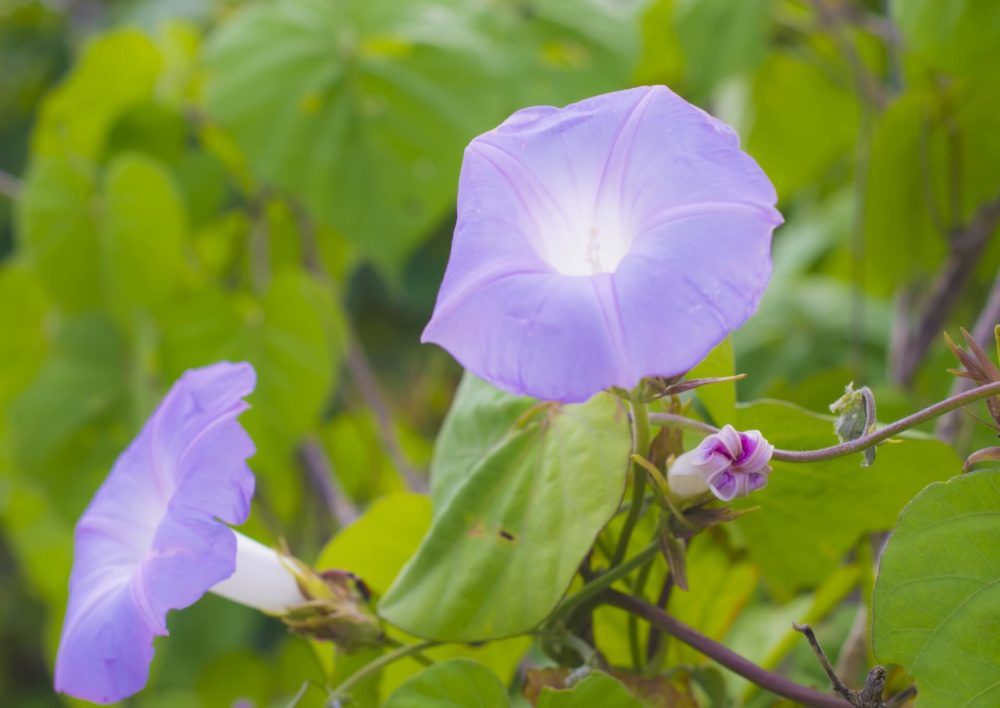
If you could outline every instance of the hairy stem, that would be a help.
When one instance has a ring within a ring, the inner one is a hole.
[[[659,540],[654,540],[636,556],[598,576],[584,586],[580,591],[568,598],[552,612],[546,624],[551,627],[556,620],[565,617],[584,603],[593,598],[608,588],[616,581],[626,576],[637,568],[650,561],[660,552]]]
[[[826,694],[796,683],[780,675],[767,671],[721,644],[709,638],[657,608],[639,599],[609,589],[605,596],[611,604],[644,619],[657,629],[676,638],[734,672],[776,694],[809,706],[820,708],[846,708],[852,705],[840,698]]]
[[[775,449],[771,458],[779,461],[805,463],[827,460],[862,451],[909,429],[970,403],[1000,394],[1000,381],[976,387],[943,400],[860,438],[817,450],[799,451]],[[713,426],[675,414],[660,413],[649,416],[653,425],[673,425],[698,432],[713,433],[719,430]]]
[[[438,644],[436,641],[426,641],[421,643],[401,646],[379,657],[365,665],[338,685],[330,696],[327,705],[331,707],[339,705],[339,701],[348,697],[350,690],[366,678],[376,673],[385,667],[401,659],[421,652]]]
[[[638,463],[633,461],[632,468],[632,482],[633,486],[631,502],[611,564],[612,567],[620,565],[624,559],[627,552],[632,533],[642,511],[642,503],[645,493],[646,470]],[[629,401],[633,434],[633,454],[644,455],[649,451],[651,437],[648,407],[635,396]]]

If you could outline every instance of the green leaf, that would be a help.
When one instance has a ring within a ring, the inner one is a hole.
[[[492,448],[504,439],[517,419],[537,403],[534,399],[513,396],[491,386],[471,374],[465,374],[456,392],[452,407],[438,436],[431,467],[431,492],[436,514],[441,512],[447,499],[458,489],[478,463],[489,454]]]
[[[97,486],[93,475],[66,475],[65,458],[73,459],[72,470],[86,464],[84,450],[117,442],[95,434],[95,426],[119,420],[127,399],[124,355],[117,333],[106,318],[96,315],[86,315],[65,321],[60,330],[58,340],[34,380],[11,405],[7,415],[14,444],[15,459],[20,469],[34,477],[45,479],[60,492],[54,500],[69,507],[69,518],[83,509],[73,490],[93,491]]]
[[[295,468],[294,449],[304,435],[318,427],[322,409],[332,392],[340,349],[334,322],[339,316],[329,292],[303,271],[289,270],[275,274],[266,293],[259,299],[233,297],[217,289],[207,289],[186,300],[173,303],[161,319],[163,338],[161,350],[166,377],[171,381],[187,369],[225,359],[251,362],[257,371],[258,385],[250,400],[252,407],[241,419],[257,446],[257,453],[250,463],[260,472],[270,501],[276,505],[280,518],[289,519],[302,492],[293,473]]]
[[[434,523],[416,554],[379,604],[382,616],[411,634],[450,641],[472,641],[503,637],[523,632],[537,625],[559,601],[598,532],[615,513],[624,490],[630,443],[627,416],[616,399],[602,393],[584,405],[541,404],[529,421],[521,420],[526,401],[493,392],[488,385],[467,375],[446,421],[435,456],[432,478],[440,475],[433,488]],[[472,430],[467,440],[459,430]]]
[[[125,322],[129,321],[135,308],[150,309],[162,304],[177,291],[185,269],[183,248],[186,230],[186,216],[182,199],[169,173],[154,160],[136,153],[123,153],[109,165],[103,187],[103,216],[100,234],[108,306]]]
[[[427,496],[406,492],[400,492],[376,499],[358,519],[343,529],[324,547],[314,566],[320,570],[335,568],[347,570],[357,575],[377,594],[383,594],[389,587],[399,571],[416,550],[422,537],[431,525],[431,503]]]
[[[542,688],[536,708],[589,708],[597,706],[604,708],[642,708],[643,704],[633,697],[625,685],[606,673],[596,670],[570,689],[555,689],[548,687]]]
[[[997,540],[1000,527],[1000,472],[981,472],[956,477],[945,483],[932,484],[922,491],[904,510],[883,554],[874,593],[872,641],[879,660],[901,664],[917,679],[920,706],[962,706],[987,708],[1000,704],[1000,635],[996,631],[997,609],[1000,605],[1000,566],[997,562]]]
[[[751,102],[754,107],[754,118],[746,143],[746,150],[758,160],[773,182],[780,197],[785,200],[796,190],[818,181],[832,165],[850,155],[858,128],[857,98],[851,91],[834,83],[818,64],[801,60],[788,53],[772,53],[760,67],[754,77]]]
[[[184,270],[183,247],[186,229],[185,207],[169,173],[154,160],[136,153],[126,153],[114,158],[100,186],[92,165],[81,159],[43,158],[35,162],[28,177],[23,198],[19,206],[19,235],[29,260],[53,297],[66,311],[77,312],[104,304],[124,323],[128,323],[136,308],[147,309],[162,303],[178,289]]]
[[[675,0],[656,0],[649,4],[642,16],[640,25],[642,37],[640,44],[642,50],[634,75],[635,85],[663,84],[671,86],[679,84],[682,74],[684,61],[673,20],[675,8]]]
[[[677,36],[683,51],[686,83],[690,90],[704,96],[723,80],[754,68],[765,56],[768,41],[770,0],[743,0],[735,4],[728,0],[681,0],[675,10],[674,21]]]
[[[34,161],[28,173],[22,195],[17,204],[17,233],[28,262],[35,270],[53,298],[68,311],[82,311],[96,306],[102,297],[100,251],[95,221],[96,209],[95,204],[96,176],[93,169],[84,161],[73,161],[57,158],[41,158]]]
[[[491,90],[489,42],[477,33],[456,5],[418,1],[400,4],[392,0],[354,0],[333,3],[322,0],[286,0],[248,8],[227,22],[211,40],[208,61],[207,105],[209,112],[234,134],[259,178],[301,198],[317,218],[335,228],[384,268],[397,268],[424,233],[443,216],[453,197],[463,146],[474,135],[493,126],[501,116],[498,93]]]
[[[479,663],[468,659],[455,659],[435,664],[403,683],[383,704],[383,708],[466,708],[473,706],[501,707],[510,705],[506,689],[495,675]]]
[[[937,440],[919,436],[903,436],[899,442],[881,445],[876,462],[869,468],[859,467],[860,453],[826,461],[806,464],[773,462],[768,487],[737,504],[737,508],[761,507],[733,522],[747,543],[747,549],[773,590],[786,597],[797,588],[817,586],[840,563],[845,554],[862,534],[890,529],[901,507],[927,483],[951,476],[961,469],[961,462],[951,447]],[[761,402],[738,409],[738,429],[759,429],[775,447],[797,451],[836,445],[831,419],[817,416],[790,405],[777,402]]]
[[[101,157],[110,127],[123,110],[150,99],[163,61],[154,44],[142,33],[132,29],[122,29],[99,36],[86,46],[73,71],[44,101],[33,137],[32,152],[42,156],[75,156],[96,160]]]
[[[484,32],[495,38],[498,52],[496,59],[505,65],[502,90],[510,94],[505,109],[509,111],[535,104],[560,105],[626,86],[642,45],[639,29],[642,12],[647,4],[646,0],[622,0],[612,3],[601,0],[526,0],[517,3],[491,2],[479,20]]]
[[[44,292],[32,274],[24,269],[6,263],[0,265],[0,303],[17,303],[17,307],[11,306],[0,307],[0,365],[0,410],[4,409],[11,398],[30,383],[40,365],[48,346],[43,326],[48,303]]]
[[[759,570],[744,557],[735,556],[726,543],[724,534],[703,534],[693,539],[686,559],[690,590],[686,592],[675,589],[671,594],[669,609],[671,615],[699,630],[702,634],[719,641],[723,640],[736,618],[752,596],[758,584]],[[678,642],[668,641],[668,665],[694,665],[707,661],[703,655]]]
[[[697,396],[712,418],[714,423],[720,427],[736,419],[736,381],[728,381],[705,385],[695,389]],[[710,351],[706,357],[687,374],[686,379],[725,377],[735,375],[735,358],[731,338],[728,337]]]
[[[994,73],[998,67],[997,48],[1000,44],[1000,5],[992,0],[894,0],[890,4],[892,17],[898,25],[909,49],[919,54],[929,66],[957,73]]]

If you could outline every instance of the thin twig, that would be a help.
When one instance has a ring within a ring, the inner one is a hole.
[[[827,675],[835,692],[840,695],[853,704],[854,702],[854,696],[852,690],[842,682],[833,667],[819,643],[811,627],[807,624],[801,624],[794,622],[792,624],[795,630],[805,635],[813,651]]]
[[[387,453],[393,464],[403,477],[409,489],[423,494],[428,490],[425,478],[410,463],[403,452],[396,435],[389,409],[360,340],[355,332],[349,331],[350,341],[348,345],[347,362],[348,368],[362,397],[375,416],[381,439]]]
[[[325,509],[339,529],[357,519],[358,511],[350,501],[340,485],[330,460],[318,442],[311,438],[304,441],[299,445],[298,452],[302,465],[309,479],[319,494]]]
[[[674,637],[725,667],[771,692],[809,706],[820,708],[848,708],[852,705],[840,698],[798,684],[782,676],[766,670],[721,644],[711,639],[643,600],[609,589],[604,595],[612,605],[639,616],[658,629]]]
[[[7,197],[12,200],[18,199],[23,189],[23,183],[18,178],[3,170],[0,170],[0,194]]]
[[[895,708],[902,705],[917,695],[917,689],[915,685],[911,685],[902,691],[888,699],[885,703],[885,708]]]
[[[393,426],[391,413],[360,339],[349,320],[345,317],[345,327],[348,337],[347,366],[364,401],[374,414],[384,448],[396,469],[403,477],[409,489],[422,494],[428,490],[425,477],[410,464],[399,443]],[[332,290],[334,281],[321,260],[315,225],[307,209],[296,199],[288,197],[288,204],[296,218],[303,248],[303,266]]]
[[[968,224],[952,232],[950,243],[950,254],[940,270],[924,300],[924,307],[915,326],[906,338],[906,343],[898,352],[892,368],[892,375],[895,382],[905,386],[912,382],[932,343],[944,327],[964,288],[971,277],[990,238],[1000,223],[1000,194],[992,200],[982,205]]]
[[[968,404],[1000,393],[1000,381],[972,388],[973,389],[950,397],[862,437],[832,446],[815,450],[798,451],[775,449],[772,455],[773,460],[789,462],[806,463],[826,460],[862,451],[909,429]],[[657,413],[650,415],[650,423],[656,425],[675,425],[679,427],[710,434],[718,431],[717,427],[676,414]]]
[[[343,699],[348,697],[350,690],[367,677],[372,675],[398,660],[436,646],[440,642],[432,641],[425,641],[417,644],[403,645],[381,656],[365,665],[338,685],[330,696],[327,705],[331,707],[340,706]]]

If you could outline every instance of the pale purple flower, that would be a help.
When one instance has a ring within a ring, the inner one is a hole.
[[[140,690],[147,681],[155,636],[167,634],[166,617],[169,610],[188,607],[209,590],[274,613],[303,602],[293,575],[274,551],[232,531],[226,524],[241,524],[248,516],[255,479],[244,461],[254,453],[254,445],[236,419],[248,406],[242,399],[255,388],[255,372],[249,364],[221,363],[188,372],[176,383],[139,434],[120,457],[77,524],[69,600],[56,661],[55,689],[99,704],[117,701]]]
[[[475,138],[465,151],[458,193],[458,218],[451,255],[432,318],[421,339],[444,346],[468,370],[509,392],[565,402],[581,401],[607,387],[631,388],[646,376],[672,376],[689,370],[713,347],[754,312],[770,275],[770,242],[773,229],[782,222],[773,187],[755,162],[740,149],[733,130],[660,85],[597,96],[563,108],[537,107],[520,110],[495,129]]]
[[[738,433],[731,425],[725,425],[721,430],[708,436],[695,448],[679,456],[668,469],[668,481],[671,491],[679,497],[686,498],[699,496],[709,491],[723,501],[729,501],[738,496],[745,496],[766,486],[770,469],[769,464],[774,448],[757,429]]]

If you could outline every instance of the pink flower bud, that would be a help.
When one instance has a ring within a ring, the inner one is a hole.
[[[738,496],[745,496],[767,485],[767,475],[771,472],[768,463],[775,448],[756,430],[738,432],[730,425],[726,425],[719,432],[709,435],[695,448],[679,456],[668,469],[668,480],[671,491],[681,497],[695,497],[709,491],[723,501],[729,501]]]

